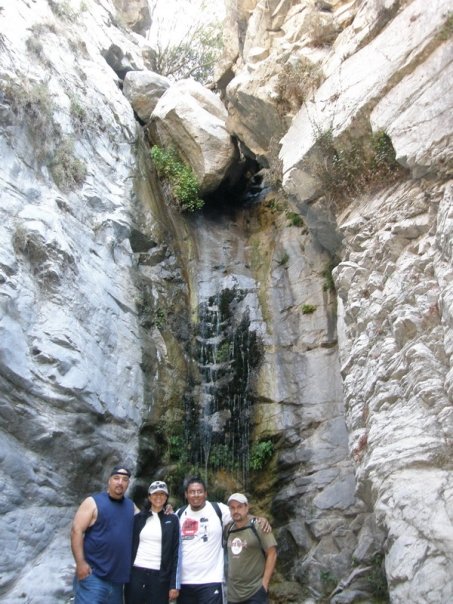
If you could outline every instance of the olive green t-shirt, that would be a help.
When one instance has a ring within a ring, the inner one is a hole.
[[[241,529],[237,529],[234,524],[229,531],[227,543],[228,565],[228,575],[227,586],[229,602],[240,602],[247,599],[258,591],[261,587],[265,564],[265,556],[263,551],[272,546],[276,546],[276,540],[272,533],[263,533],[257,522],[254,526],[259,536],[259,541],[249,525]]]

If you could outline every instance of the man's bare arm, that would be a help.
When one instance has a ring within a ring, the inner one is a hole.
[[[72,524],[71,533],[71,548],[76,564],[76,574],[78,579],[81,580],[91,574],[91,568],[85,560],[83,546],[85,532],[89,527],[93,525],[97,517],[97,507],[93,497],[88,497],[80,505],[76,513]]]
[[[270,546],[265,552],[266,560],[265,565],[262,582],[264,588],[268,591],[270,581],[276,565],[277,555],[277,550],[276,546]]]

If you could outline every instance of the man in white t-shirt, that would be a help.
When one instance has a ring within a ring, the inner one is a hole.
[[[180,518],[182,553],[181,586],[177,604],[222,604],[222,585],[224,577],[224,554],[222,541],[223,529],[231,520],[229,509],[224,503],[207,502],[207,490],[204,481],[197,477],[189,480],[186,486],[185,495],[188,502],[188,506],[178,509],[177,514]]]

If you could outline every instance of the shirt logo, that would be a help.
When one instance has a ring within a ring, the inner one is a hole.
[[[197,534],[199,526],[198,520],[190,518],[186,518],[183,523],[181,529],[181,533],[182,539],[192,539]]]
[[[244,545],[242,541],[239,537],[237,537],[232,540],[231,545],[231,550],[233,555],[239,555],[243,549]]]

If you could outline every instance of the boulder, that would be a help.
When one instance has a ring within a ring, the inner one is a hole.
[[[198,179],[201,195],[207,194],[215,190],[225,179],[236,155],[236,148],[226,126],[227,112],[219,97],[196,81],[188,79],[182,80],[171,86],[159,100],[151,116],[150,125],[153,140],[162,146],[175,148],[181,158],[192,167]]]
[[[170,86],[170,79],[151,71],[129,71],[124,78],[123,93],[130,102],[135,112],[142,121],[148,121],[160,98]]]

